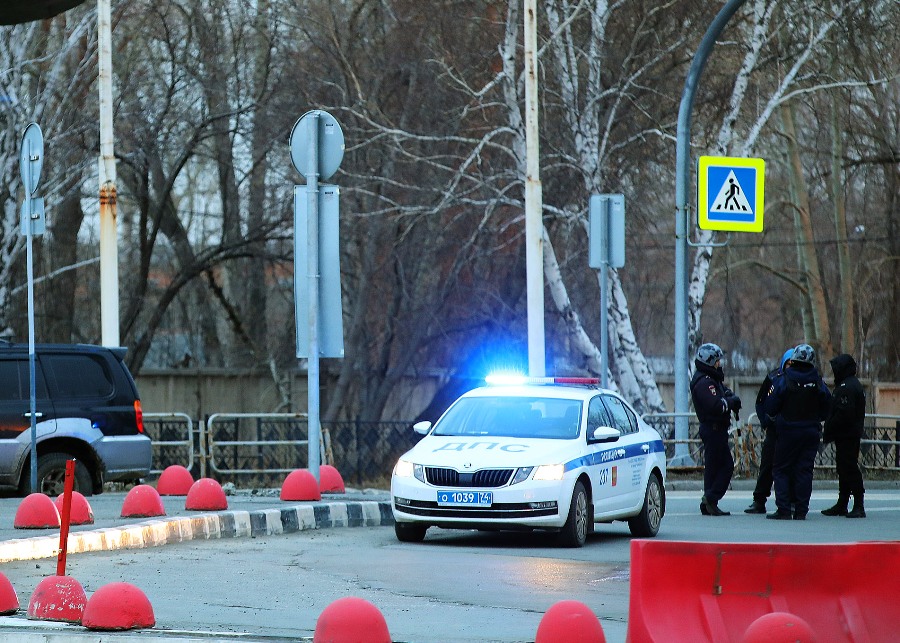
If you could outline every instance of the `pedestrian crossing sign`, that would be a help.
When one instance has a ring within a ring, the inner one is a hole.
[[[740,232],[763,232],[764,197],[764,159],[755,158],[700,156],[698,167],[698,224],[701,229]]]

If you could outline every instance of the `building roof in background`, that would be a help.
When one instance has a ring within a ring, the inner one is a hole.
[[[13,25],[51,18],[84,2],[84,0],[4,0],[0,6],[0,25]]]

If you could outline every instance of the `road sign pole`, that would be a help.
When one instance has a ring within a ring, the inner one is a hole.
[[[309,349],[308,356],[308,468],[317,481],[319,480],[320,454],[320,436],[319,389],[320,383],[318,325],[319,301],[319,224],[318,184],[319,152],[318,136],[319,122],[318,114],[313,112],[308,119],[309,137],[309,160],[307,168],[308,246],[307,260],[308,290],[309,301],[308,306]]]
[[[43,135],[38,123],[31,123],[26,127],[23,136],[20,158],[20,171],[25,191],[25,196],[19,228],[26,238],[27,303],[29,358],[29,413],[31,441],[30,462],[30,485],[33,492],[38,492],[37,473],[36,429],[37,418],[36,399],[34,308],[33,239],[37,220],[43,227],[43,200],[34,196],[39,185],[43,159]],[[40,204],[40,218],[34,214]]]
[[[30,431],[31,436],[30,471],[30,485],[33,493],[38,492],[37,473],[36,426],[36,379],[35,375],[36,361],[35,357],[34,304],[34,287],[31,210],[32,200],[30,190],[26,189],[25,201],[27,218],[25,223],[26,233],[27,290],[27,305],[29,348]],[[25,143],[29,148],[30,156],[30,142]]]

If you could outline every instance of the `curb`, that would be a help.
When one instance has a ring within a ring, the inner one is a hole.
[[[339,527],[386,526],[394,524],[391,503],[387,500],[331,503],[312,505],[297,505],[281,508],[250,511],[229,511],[149,520],[120,527],[70,532],[67,541],[67,553],[146,548],[193,540],[264,536],[298,532],[306,530]],[[56,557],[59,551],[59,535],[16,539],[0,542],[0,563],[18,560],[30,560]]]

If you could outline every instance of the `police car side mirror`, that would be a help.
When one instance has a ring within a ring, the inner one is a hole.
[[[432,425],[431,421],[421,421],[413,424],[413,430],[417,433],[422,435],[426,435],[429,431]]]
[[[619,439],[620,435],[621,435],[619,430],[611,427],[602,426],[595,429],[591,435],[591,440],[598,442],[613,442]]]

